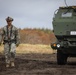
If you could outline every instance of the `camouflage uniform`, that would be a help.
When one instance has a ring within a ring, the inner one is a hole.
[[[13,61],[14,61],[16,52],[16,46],[18,46],[20,42],[20,38],[18,29],[13,25],[11,25],[11,29],[10,27],[9,29],[7,24],[6,26],[2,28],[1,33],[0,40],[1,38],[0,43],[3,39],[4,47],[4,52],[7,65],[8,64]]]

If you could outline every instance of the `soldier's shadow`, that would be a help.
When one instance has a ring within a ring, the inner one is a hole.
[[[76,67],[76,62],[68,62],[67,65],[75,65]]]
[[[1,55],[0,53],[0,71],[6,70],[5,69],[5,59],[4,55]]]

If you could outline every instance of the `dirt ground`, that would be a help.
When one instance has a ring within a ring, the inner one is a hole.
[[[5,65],[4,59],[3,55],[0,55],[0,75],[76,75],[76,58],[68,58],[68,63],[65,65],[57,65],[56,60],[56,54],[17,54],[16,57],[15,63],[16,67],[14,68],[6,68]]]

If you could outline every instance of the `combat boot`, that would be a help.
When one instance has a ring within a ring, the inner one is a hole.
[[[9,68],[11,66],[8,64],[6,64],[6,68]]]
[[[11,62],[11,67],[15,67],[15,66],[14,62]]]

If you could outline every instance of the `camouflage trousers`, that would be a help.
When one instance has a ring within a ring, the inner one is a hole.
[[[7,43],[5,43],[4,47],[4,51],[5,59],[6,63],[9,63],[15,60],[16,48],[16,44],[15,43],[11,43],[11,45],[10,45]]]

